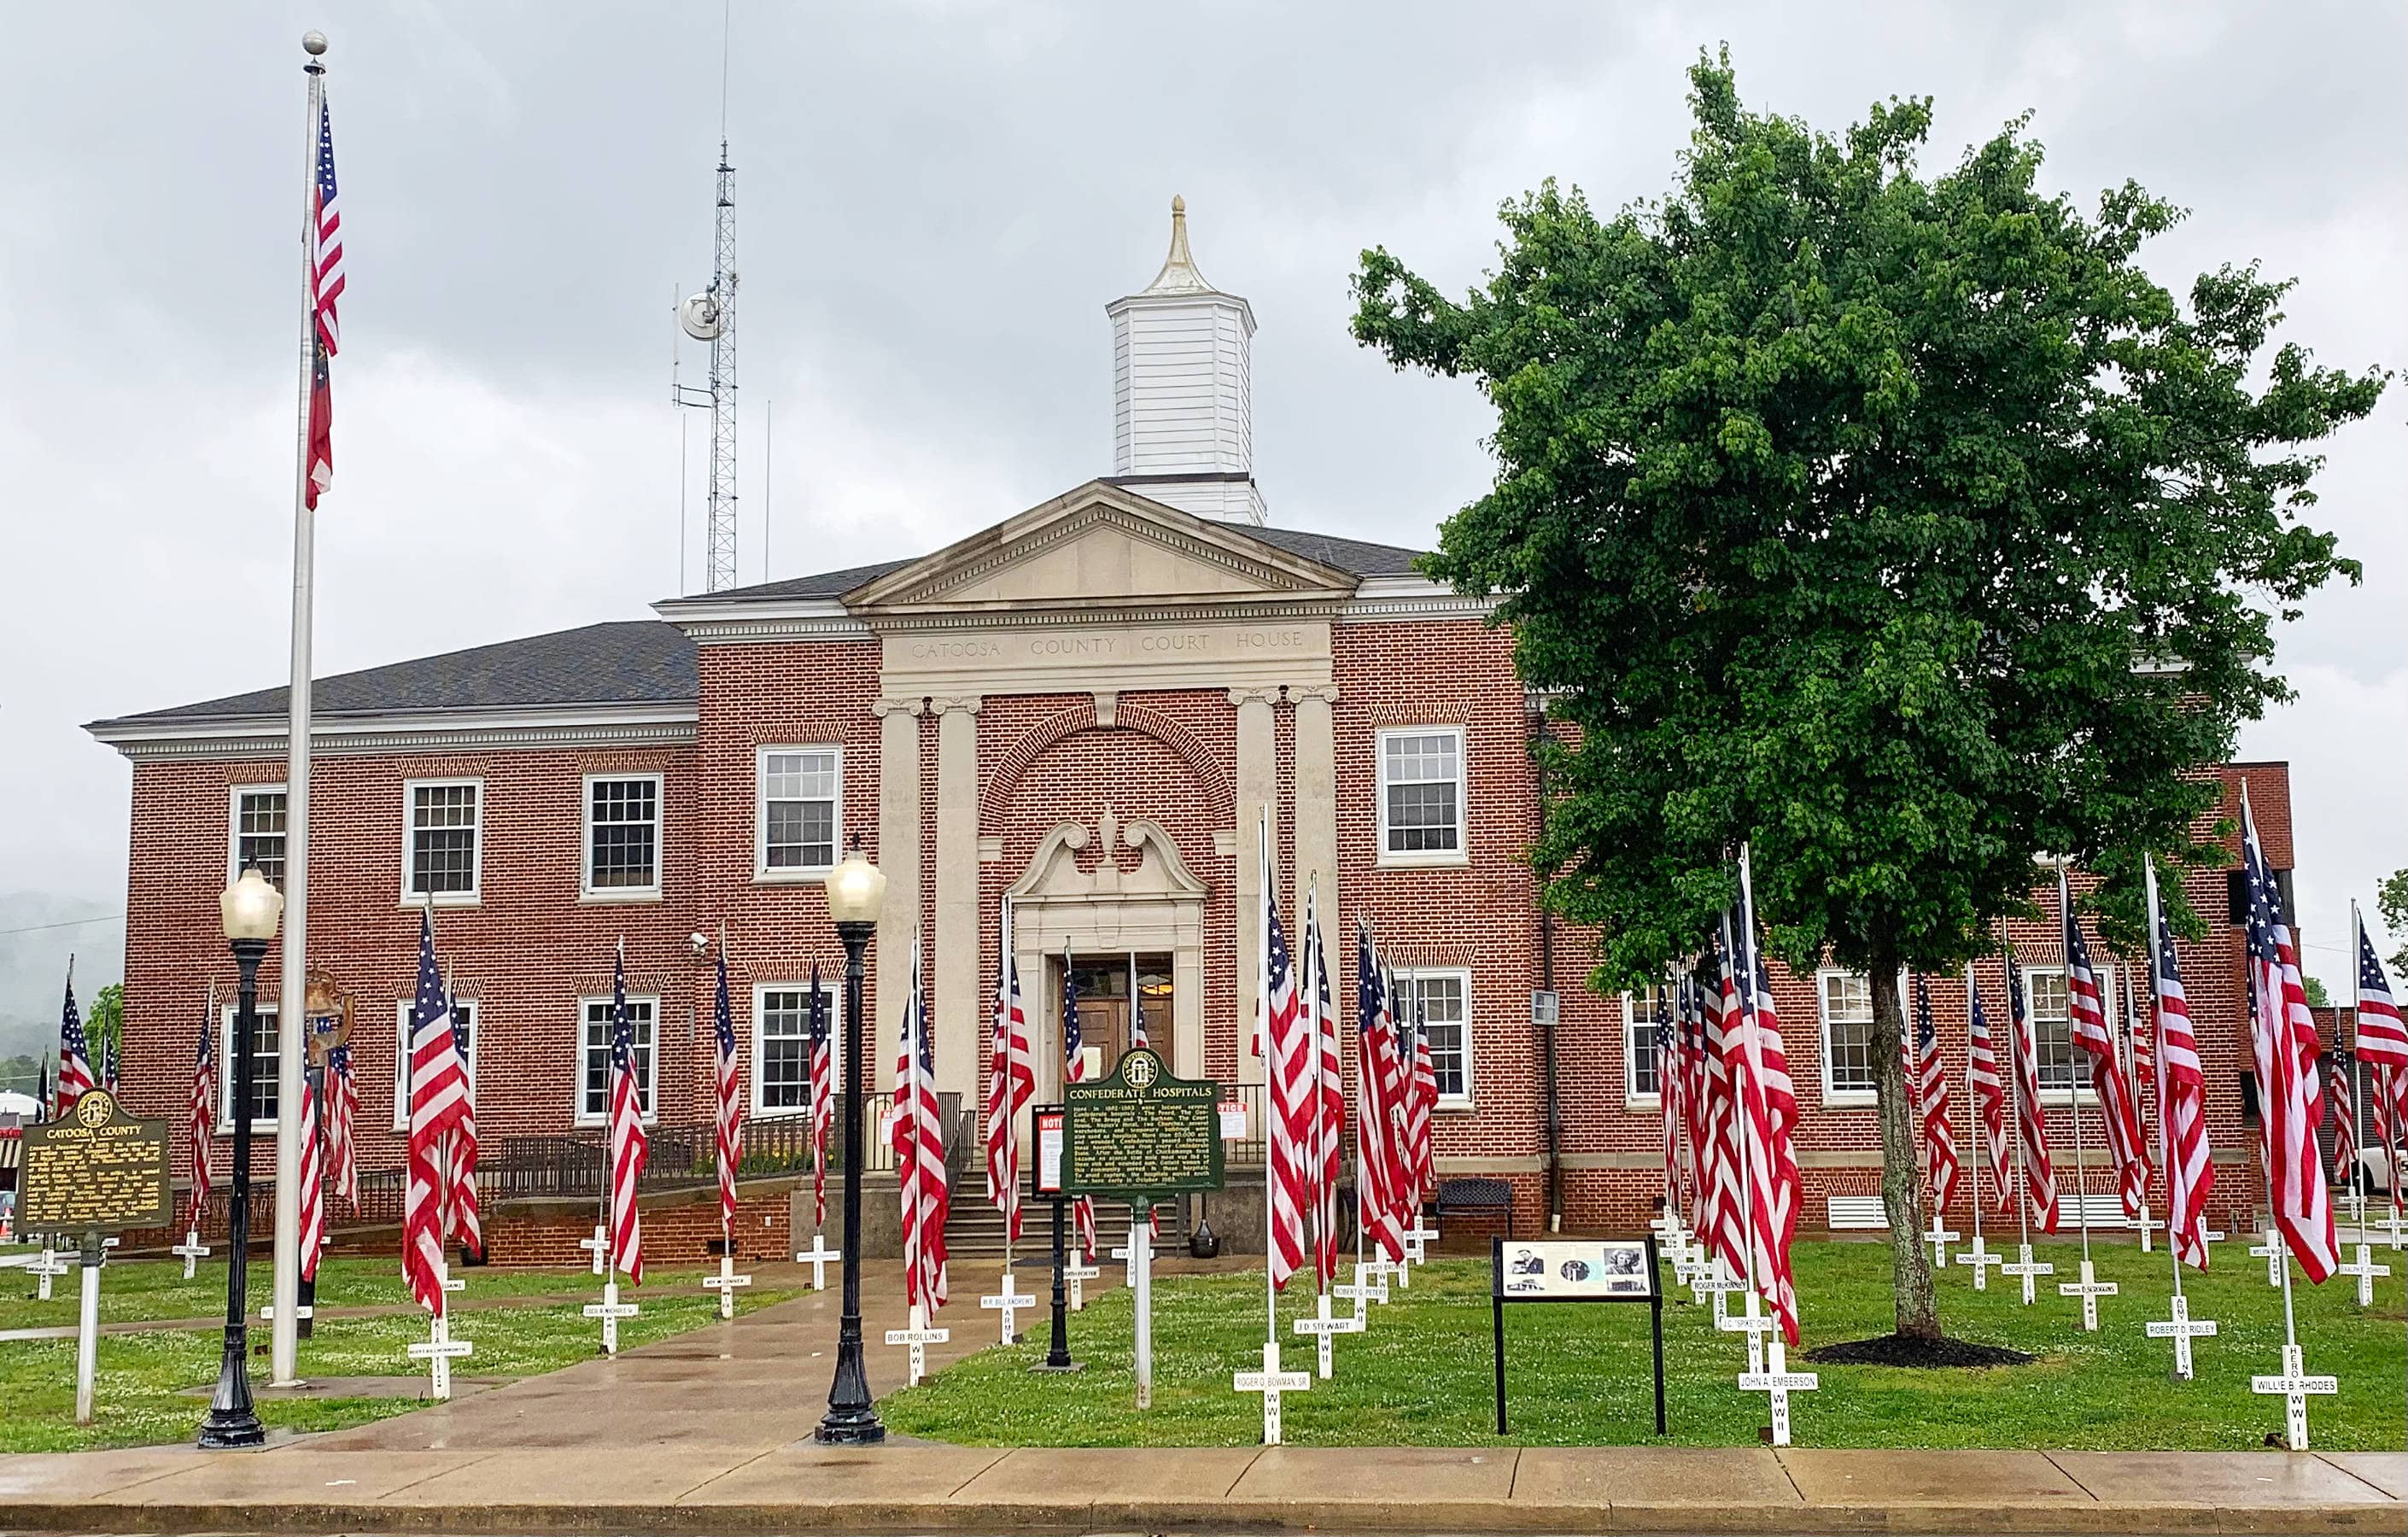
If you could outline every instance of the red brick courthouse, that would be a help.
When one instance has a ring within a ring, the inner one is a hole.
[[[1177,225],[1170,257],[1150,288],[1113,303],[1114,473],[914,558],[658,602],[654,613],[320,680],[315,696],[310,955],[351,1003],[366,1171],[397,1171],[394,1035],[413,981],[420,908],[432,898],[439,950],[473,1018],[476,1090],[496,1258],[571,1259],[591,1209],[578,1206],[572,1139],[599,1140],[612,947],[623,936],[655,1135],[655,1254],[697,1258],[717,1214],[708,1199],[712,963],[724,930],[762,1181],[747,1185],[746,1252],[783,1249],[804,1097],[804,989],[841,966],[819,879],[857,837],[891,883],[872,957],[878,1086],[890,1079],[904,957],[914,925],[928,942],[940,1087],[957,1094],[955,1214],[967,1230],[985,1213],[973,1119],[1007,895],[1046,1099],[1058,1085],[1063,967],[1076,970],[1088,1041],[1111,1059],[1128,1041],[1133,1010],[1179,1073],[1258,1083],[1240,1026],[1251,1016],[1257,814],[1269,811],[1281,905],[1291,920],[1314,882],[1340,938],[1364,914],[1428,1014],[1441,1097],[1436,1136],[1440,1173],[1502,1176],[1514,1188],[1514,1221],[1631,1228],[1661,1188],[1652,1029],[1584,986],[1589,939],[1541,915],[1525,853],[1540,815],[1530,743],[1543,730],[1484,603],[1417,575],[1412,550],[1295,530],[1271,522],[1252,475],[1251,307],[1204,283]],[[124,1041],[130,1099],[181,1125],[197,1027],[214,980],[228,1027],[233,965],[218,931],[216,895],[241,865],[281,871],[284,691],[276,688],[94,724],[134,764]],[[1864,981],[1829,971],[1775,978],[1799,1095],[1809,1225],[1879,1186]],[[2217,927],[2182,955],[2207,1070],[2221,1225],[2249,1227],[2241,947],[2220,873],[2190,877],[2189,898]],[[2020,931],[2059,1146],[2074,1082],[2053,927]],[[2272,862],[2292,862],[2287,772],[2279,763],[2225,768],[2229,812],[2245,778]],[[1938,978],[1933,992],[1961,1118],[1966,1020],[1961,978]],[[2092,1115],[2089,1188],[2112,1189]],[[271,1018],[278,987],[271,954],[261,987]]]

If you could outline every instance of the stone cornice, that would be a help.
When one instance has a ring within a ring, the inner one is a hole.
[[[356,720],[320,717],[311,732],[311,755],[328,756],[692,744],[696,737],[696,711],[691,706],[634,708],[622,712],[580,711],[437,714]],[[288,736],[281,721],[256,719],[94,734],[136,762],[258,758],[286,754]]]

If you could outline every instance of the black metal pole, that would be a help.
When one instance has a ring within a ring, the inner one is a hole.
[[[1052,1371],[1068,1371],[1076,1369],[1068,1345],[1067,1328],[1068,1300],[1065,1271],[1066,1261],[1066,1201],[1059,1194],[1052,1198],[1052,1254],[1051,1328],[1049,1348],[1040,1369]]]
[[[842,1265],[842,1306],[838,1357],[826,1412],[813,1435],[822,1444],[867,1444],[882,1443],[886,1432],[876,1412],[866,1376],[859,1287],[861,1255],[861,1180],[864,1141],[861,1070],[865,949],[875,928],[870,922],[846,921],[835,926],[846,950],[844,1075],[844,1198]]]
[[[265,1433],[254,1409],[247,1365],[247,1257],[255,1066],[254,1040],[257,971],[267,946],[265,940],[248,939],[230,941],[238,966],[237,1001],[233,1043],[234,1147],[229,1196],[227,1312],[222,1339],[221,1376],[197,1442],[202,1449],[237,1449],[262,1445]]]

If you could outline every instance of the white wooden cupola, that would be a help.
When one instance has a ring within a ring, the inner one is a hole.
[[[1213,289],[1197,269],[1189,249],[1183,197],[1173,197],[1170,248],[1161,270],[1147,288],[1106,306],[1114,329],[1114,472],[1111,480],[1140,495],[1197,515],[1262,524],[1268,516],[1252,473],[1251,338],[1255,325],[1246,299]]]

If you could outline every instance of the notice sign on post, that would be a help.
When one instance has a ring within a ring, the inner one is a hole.
[[[125,1114],[110,1093],[96,1089],[84,1093],[64,1119],[23,1128],[21,1226],[36,1233],[74,1233],[167,1226],[171,1219],[167,1120],[140,1120]]]
[[[1059,1108],[1040,1108],[1035,1112],[1037,1156],[1034,1188],[1039,1196],[1049,1197],[1062,1193],[1063,1184],[1064,1113]]]
[[[1063,1188],[1067,1194],[1160,1197],[1224,1188],[1224,1155],[1217,1109],[1223,1092],[1217,1082],[1176,1080],[1154,1052],[1140,1046],[1125,1054],[1111,1079],[1063,1086]]]
[[[1507,1434],[1504,1309],[1510,1302],[1641,1302],[1649,1307],[1653,1350],[1656,1432],[1667,1434],[1658,1257],[1655,1236],[1630,1240],[1492,1241],[1492,1305],[1497,1434]]]

